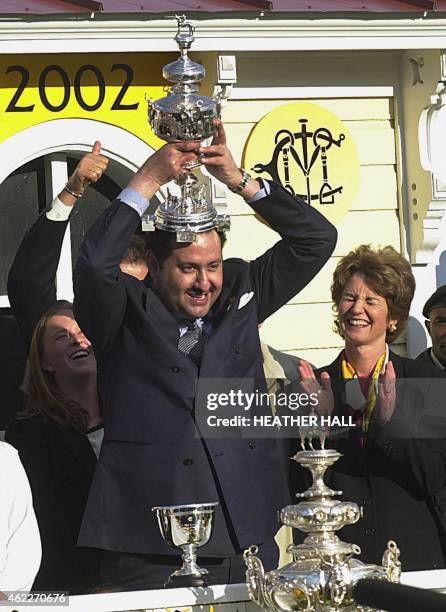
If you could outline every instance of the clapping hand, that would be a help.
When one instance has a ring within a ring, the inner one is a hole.
[[[379,400],[376,407],[376,419],[380,425],[385,425],[391,418],[395,409],[396,401],[396,374],[392,363],[390,360],[385,367],[384,373],[380,376],[378,384],[378,394]]]
[[[331,384],[330,374],[324,371],[321,375],[321,384],[317,381],[312,367],[310,363],[302,359],[298,367],[301,378],[301,386],[308,395],[315,394],[318,399],[317,405],[315,407],[315,413],[319,416],[326,416],[331,415],[334,409],[334,399]]]

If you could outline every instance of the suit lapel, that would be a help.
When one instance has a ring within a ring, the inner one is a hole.
[[[153,290],[149,284],[148,288],[144,296],[145,300],[144,307],[150,320],[156,321],[156,325],[162,332],[163,336],[167,342],[177,345],[179,332],[178,324],[175,318],[166,307],[162,301]]]

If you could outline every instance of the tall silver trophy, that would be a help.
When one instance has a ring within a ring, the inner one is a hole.
[[[156,513],[161,533],[166,542],[173,546],[180,548],[182,552],[182,567],[171,574],[165,585],[166,588],[175,587],[201,587],[208,586],[213,580],[207,569],[201,568],[197,563],[197,549],[208,542],[212,532],[214,511],[219,502],[172,506],[162,506],[151,509]]]
[[[198,94],[200,81],[205,77],[205,68],[187,56],[193,40],[194,26],[182,16],[177,18],[178,30],[175,38],[180,50],[180,58],[163,67],[163,77],[174,84],[166,96],[155,101],[149,99],[148,112],[149,122],[155,134],[165,142],[186,141],[202,141],[212,136],[214,132],[213,120],[220,117],[220,103],[218,99]],[[169,190],[166,199],[149,219],[157,229],[176,232],[177,242],[193,242],[196,238],[196,233],[207,231],[215,228],[225,232],[230,226],[229,216],[218,214],[211,201],[207,200],[204,187],[197,188],[198,180],[192,169],[201,165],[198,161],[189,165],[176,183],[179,187],[180,195],[172,195]]]
[[[380,565],[363,563],[354,557],[362,552],[356,544],[343,542],[336,534],[342,527],[356,523],[362,517],[362,510],[356,503],[334,499],[343,492],[331,490],[324,482],[324,474],[342,455],[335,450],[325,448],[326,429],[317,426],[300,429],[302,450],[291,458],[311,472],[313,483],[305,492],[295,495],[303,500],[297,504],[286,507],[279,512],[280,522],[308,534],[303,543],[289,546],[288,550],[293,556],[293,562],[279,569],[265,573],[261,560],[257,556],[257,546],[252,546],[244,552],[248,590],[251,599],[267,612],[293,612],[298,610],[312,612],[372,612],[372,608],[361,606],[354,599],[354,586],[360,580],[366,578],[399,583],[401,568],[398,547],[394,541],[389,541]]]

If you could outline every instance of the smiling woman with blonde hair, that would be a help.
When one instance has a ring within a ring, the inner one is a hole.
[[[42,564],[33,586],[37,590],[67,590],[72,593],[87,592],[97,586],[99,551],[77,548],[76,542],[102,437],[102,433],[96,377],[96,362],[90,343],[79,329],[69,302],[60,302],[43,315],[36,326],[31,340],[25,394],[25,409],[8,428],[5,438],[17,448],[29,479],[42,541]]]
[[[353,501],[363,508],[364,516],[357,524],[344,528],[340,534],[343,539],[358,544],[362,550],[361,561],[379,564],[389,539],[397,540],[404,571],[445,568],[446,535],[445,531],[446,457],[446,444],[443,438],[421,439],[421,431],[430,432],[433,438],[442,434],[426,427],[432,414],[442,415],[444,399],[443,372],[427,364],[397,355],[390,350],[388,344],[396,339],[405,328],[415,288],[415,282],[409,262],[390,245],[377,250],[363,244],[340,260],[334,272],[332,288],[333,307],[336,315],[335,327],[345,341],[345,347],[333,363],[317,371],[318,383],[310,365],[306,362],[299,367],[306,391],[317,392],[320,400],[318,413],[349,417],[354,424],[347,432],[331,430],[328,444],[340,451],[343,457],[328,471],[327,485],[342,490],[346,499]]]

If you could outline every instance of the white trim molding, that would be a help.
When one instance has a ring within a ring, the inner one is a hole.
[[[328,50],[429,49],[446,47],[446,13],[405,15],[389,18],[362,18],[352,17],[302,19],[291,12],[287,18],[259,13],[240,17],[199,19],[195,34],[194,51],[216,51],[220,52],[282,50]],[[148,14],[133,19],[104,16],[97,17],[93,12],[89,18],[48,19],[24,20],[3,18],[0,22],[0,53],[41,53],[142,52],[177,51],[177,46],[173,38],[177,30],[176,19],[153,17]],[[45,41],[45,47],[35,43]]]
[[[353,98],[364,97],[371,98],[394,97],[395,89],[393,85],[388,85],[378,86],[374,85],[354,86],[340,86],[310,86],[268,87],[233,87],[229,99],[231,100],[280,99],[280,100],[301,98],[306,100],[312,98],[316,99],[325,98]]]
[[[430,201],[428,209],[423,221],[423,243],[416,253],[416,264],[422,264],[439,263],[435,259],[436,252],[444,236],[446,217],[446,199],[438,199]]]
[[[99,140],[102,145],[101,153],[111,160],[133,172],[135,172],[154,151],[148,144],[126,130],[110,124],[88,119],[55,119],[30,127],[15,134],[0,144],[0,157],[3,161],[0,167],[0,183],[16,169],[34,159],[48,154],[71,151],[90,152],[95,140]]]

